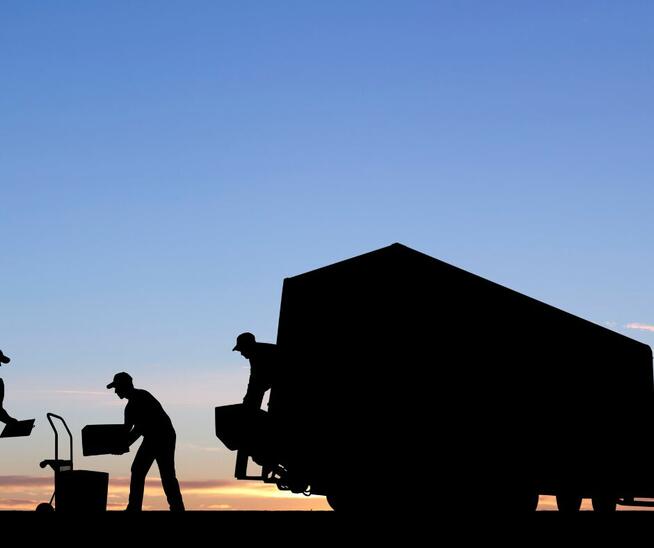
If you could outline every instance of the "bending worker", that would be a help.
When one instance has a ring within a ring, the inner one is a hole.
[[[127,372],[116,373],[112,382],[107,385],[108,389],[114,388],[118,398],[128,400],[125,410],[125,424],[130,428],[128,442],[130,446],[142,435],[143,440],[132,463],[129,502],[126,511],[141,511],[146,477],[155,459],[159,468],[162,484],[171,511],[184,511],[184,505],[175,470],[174,457],[176,441],[176,434],[170,419],[159,402],[148,392],[134,387],[132,378]]]
[[[274,378],[278,370],[280,359],[278,347],[275,344],[256,342],[254,334],[247,332],[239,335],[232,351],[239,351],[243,357],[249,360],[251,368],[249,381],[246,393],[243,402],[244,406],[256,409],[260,409],[265,392],[271,388]],[[270,401],[268,406],[270,411],[271,406]]]
[[[16,423],[18,420],[10,416],[4,408],[3,404],[5,391],[4,386],[4,382],[0,377],[0,421],[6,424]],[[10,358],[4,355],[0,349],[0,365],[7,364],[11,361]]]

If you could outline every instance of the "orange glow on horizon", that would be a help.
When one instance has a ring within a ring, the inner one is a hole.
[[[276,486],[262,483],[231,480],[180,481],[187,510],[210,510],[219,511],[242,510],[331,510],[325,498],[321,496],[308,497],[278,490]],[[52,494],[53,484],[52,478],[25,476],[0,476],[0,510],[34,510],[39,503],[49,501]],[[107,510],[122,510],[126,507],[129,490],[129,478],[125,477],[110,478]],[[144,510],[167,510],[167,503],[159,479],[153,476],[146,481]],[[540,495],[538,511],[556,511],[556,499],[552,496]],[[583,511],[593,510],[590,499],[584,499],[582,506]],[[629,507],[618,507],[618,510],[629,510]]]
[[[187,510],[330,510],[324,497],[317,496],[308,497],[278,490],[276,486],[257,482],[243,482],[235,480],[222,481],[218,480],[194,481],[181,481],[180,484]],[[52,478],[24,476],[0,476],[0,510],[33,510],[40,503],[49,501],[54,487]],[[126,507],[129,490],[129,478],[125,477],[110,478],[107,510],[121,510]],[[147,478],[143,510],[166,510],[168,506],[159,478]]]

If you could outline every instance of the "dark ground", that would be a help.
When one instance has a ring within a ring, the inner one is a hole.
[[[608,515],[583,512],[573,516],[567,516],[552,512],[540,512],[526,517],[468,513],[440,514],[419,510],[405,513],[393,512],[370,514],[344,515],[331,512],[247,512],[235,511],[189,512],[182,514],[163,512],[146,512],[136,515],[119,512],[91,515],[38,514],[31,512],[0,512],[0,531],[16,545],[23,544],[88,546],[141,546],[149,548],[180,545],[192,547],[205,544],[226,547],[245,545],[249,546],[274,544],[311,546],[329,544],[362,546],[403,544],[402,548],[441,544],[446,546],[475,545],[500,540],[517,547],[544,544],[562,546],[575,539],[583,546],[608,542],[622,546],[648,540],[654,532],[654,512],[624,512]]]

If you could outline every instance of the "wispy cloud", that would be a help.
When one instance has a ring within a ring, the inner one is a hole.
[[[113,396],[113,393],[108,391],[86,390],[78,390],[56,389],[35,389],[23,390],[19,389],[15,392],[27,392],[41,394],[46,395],[89,396],[97,397],[98,396],[106,397]]]
[[[180,487],[185,494],[201,495],[249,497],[264,498],[285,498],[297,496],[287,491],[280,491],[276,486],[259,482],[250,482],[232,479],[228,480],[179,480]],[[130,478],[111,478],[110,487],[114,492],[129,491]],[[156,477],[146,479],[146,491],[157,492],[161,491],[161,480]]]
[[[242,484],[243,482],[234,479],[232,480],[179,480],[180,487],[184,490],[193,490],[197,491],[206,490],[213,490]],[[127,477],[110,478],[110,483],[111,487],[122,488],[129,488],[131,478]],[[145,488],[161,488],[161,481],[158,477],[154,476],[146,479]]]
[[[636,322],[632,322],[625,325],[625,328],[629,329],[642,330],[652,332],[654,332],[654,325],[646,324]]]
[[[215,453],[223,453],[227,450],[223,447],[217,446],[211,447],[203,446],[195,444],[189,443],[181,444],[181,447],[192,450],[197,451]]]
[[[18,476],[20,475],[9,475],[7,476],[0,476],[0,487],[8,488],[9,487],[18,487],[22,488],[33,487],[51,487],[53,483],[52,477]]]
[[[43,500],[25,499],[18,499],[6,498],[2,500],[1,507],[4,510],[34,510],[38,504],[44,502],[48,502]]]
[[[45,389],[32,387],[12,389],[12,398],[23,401],[56,401],[60,402],[64,400],[90,403],[95,406],[104,407],[116,407],[126,405],[122,401],[115,397],[114,393],[107,390],[103,391],[80,389]]]

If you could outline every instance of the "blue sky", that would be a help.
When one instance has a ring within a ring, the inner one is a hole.
[[[239,400],[247,382],[247,363],[231,352],[234,336],[245,329],[274,341],[282,278],[397,241],[562,308],[652,345],[654,332],[624,327],[631,322],[654,326],[653,238],[654,46],[651,39],[654,5],[647,1],[329,1],[152,1],[126,2],[6,0],[0,7],[0,290],[0,347],[15,360],[0,372],[7,383],[7,408],[16,415],[44,417],[31,440],[3,442],[2,474],[31,474],[51,442],[44,418],[46,410],[65,413],[74,427],[121,419],[121,404],[102,392],[115,371],[126,370],[167,404],[180,432],[182,472],[191,479],[224,478],[231,474],[232,455],[196,449],[216,447],[210,407]],[[85,463],[127,476],[130,459],[116,458]]]

